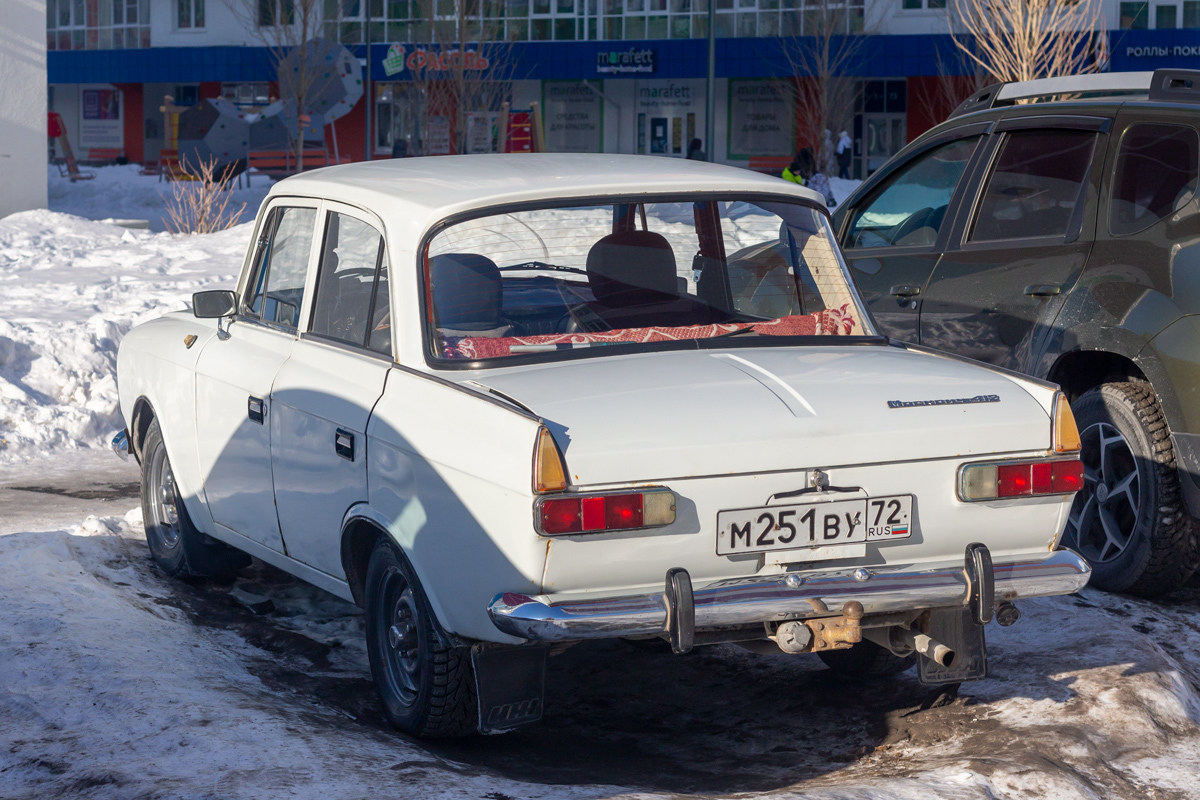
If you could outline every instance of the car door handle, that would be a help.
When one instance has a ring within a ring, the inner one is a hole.
[[[334,438],[335,450],[337,455],[352,462],[355,460],[355,437],[353,433],[340,429],[336,429]]]
[[[1024,294],[1035,297],[1049,297],[1061,294],[1061,285],[1034,284],[1025,287]]]
[[[921,287],[914,285],[898,285],[891,287],[890,292],[893,296],[900,297],[913,297],[919,295],[921,292]]]
[[[248,399],[248,419],[259,424],[263,424],[266,411],[266,402],[261,398],[250,396]]]

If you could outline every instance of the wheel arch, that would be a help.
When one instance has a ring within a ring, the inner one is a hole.
[[[141,463],[142,447],[151,424],[156,416],[153,406],[147,397],[142,395],[135,401],[129,427],[130,447],[132,453],[139,464]]]
[[[1093,388],[1105,383],[1132,380],[1149,382],[1148,378],[1134,360],[1121,354],[1100,350],[1076,350],[1061,355],[1050,369],[1047,379],[1059,385],[1072,402]]]

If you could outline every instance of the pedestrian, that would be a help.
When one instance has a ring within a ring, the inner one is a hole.
[[[819,152],[822,160],[819,164],[820,171],[830,175],[835,174],[836,170],[836,161],[834,152],[835,146],[832,133],[829,129],[825,129],[823,133],[823,140]]]
[[[836,203],[826,174],[818,169],[814,155],[810,149],[804,148],[798,155],[800,172],[805,181],[804,185],[821,195],[829,208],[835,207]]]
[[[392,149],[392,158],[404,158],[408,157],[408,142],[403,139],[397,139],[394,143]]]
[[[693,138],[689,145],[686,160],[692,160],[707,161],[707,155],[703,149],[702,140],[698,138]]]
[[[802,169],[804,158],[806,151],[811,159],[811,152],[806,148],[796,152],[795,156],[788,166],[784,168],[781,177],[785,180],[795,183],[801,186],[805,186],[805,180],[802,173]]]
[[[850,179],[850,167],[853,155],[853,143],[849,136],[847,131],[843,130],[838,133],[838,140],[836,146],[836,154],[839,171],[839,178],[844,179]]]

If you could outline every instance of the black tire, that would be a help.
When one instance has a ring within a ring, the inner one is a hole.
[[[178,492],[158,421],[153,419],[141,447],[141,500],[146,538],[152,557],[158,566],[171,577],[186,577],[205,576],[220,578],[231,578],[237,571],[251,563],[251,557],[208,536],[194,525]]]
[[[1200,552],[1194,527],[1182,499],[1170,433],[1157,397],[1149,385],[1141,382],[1107,383],[1084,394],[1072,406],[1083,443],[1082,459],[1085,466],[1085,487],[1076,495],[1062,543],[1086,558],[1093,568],[1090,584],[1104,590],[1154,597],[1182,588],[1200,563]]]
[[[384,536],[377,544],[370,558],[366,579],[366,637],[371,670],[388,721],[399,730],[421,737],[440,738],[469,735],[477,730],[478,708],[469,648],[444,647],[436,633],[431,612],[417,580],[407,561],[390,540]]]
[[[892,676],[903,672],[915,666],[917,656],[913,654],[903,657],[896,656],[886,649],[870,641],[863,640],[848,649],[822,651],[817,654],[827,667],[843,676],[857,678],[879,678]]]

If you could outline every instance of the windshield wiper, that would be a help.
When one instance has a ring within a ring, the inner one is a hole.
[[[557,265],[547,264],[540,262],[526,262],[528,263],[503,267],[499,267],[499,271],[515,271],[519,270],[526,271],[542,270],[551,271],[560,271],[569,272],[577,274],[587,274],[585,270],[579,268]]]
[[[711,339],[727,338],[748,333],[752,333],[757,334],[757,331],[754,330],[753,326],[748,327],[721,334],[711,337],[706,338]]]

